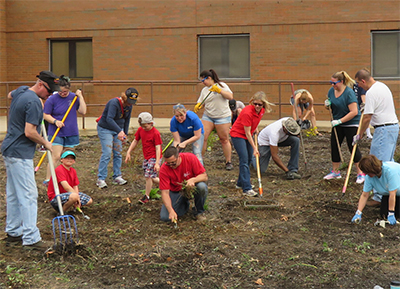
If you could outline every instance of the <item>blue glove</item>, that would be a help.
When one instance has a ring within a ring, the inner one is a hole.
[[[390,225],[394,225],[398,222],[396,220],[393,212],[389,212],[388,217],[388,219],[387,219]]]
[[[353,136],[353,140],[352,144],[353,146],[359,142],[361,138],[360,135],[357,134]]]
[[[332,120],[331,123],[333,127],[340,125],[342,123],[340,119],[338,120]]]
[[[352,221],[350,222],[355,223],[359,223],[361,220],[362,212],[358,211],[357,211],[353,218],[352,217]]]

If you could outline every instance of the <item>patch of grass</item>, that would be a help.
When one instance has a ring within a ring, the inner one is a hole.
[[[323,252],[331,252],[334,250],[330,248],[329,248],[327,243],[325,242],[323,242]]]
[[[25,280],[25,276],[19,272],[23,271],[23,269],[17,269],[16,267],[12,267],[9,265],[7,265],[5,272],[7,275],[7,283],[10,287],[11,288],[18,288],[18,287],[27,285],[27,283]]]
[[[150,199],[159,199],[161,198],[161,194],[160,196],[159,192],[160,191],[159,188],[152,188],[150,192]],[[140,190],[140,191],[143,195],[145,194],[145,190]]]

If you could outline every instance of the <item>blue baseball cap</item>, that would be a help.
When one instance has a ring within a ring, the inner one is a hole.
[[[67,157],[68,156],[72,155],[74,158],[75,160],[76,158],[76,156],[74,152],[72,151],[66,151],[61,155],[61,159],[63,159]]]

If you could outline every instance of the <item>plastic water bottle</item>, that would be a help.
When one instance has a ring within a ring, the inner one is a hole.
[[[384,288],[378,285],[375,285],[373,289],[384,289]]]
[[[400,289],[400,281],[391,281],[390,288],[393,289]]]

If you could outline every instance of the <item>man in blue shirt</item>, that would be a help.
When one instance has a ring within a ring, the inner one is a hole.
[[[43,71],[37,76],[38,80],[33,87],[22,86],[8,94],[8,98],[12,99],[10,107],[8,127],[6,136],[2,144],[1,149],[6,168],[7,176],[6,195],[7,193],[6,244],[8,245],[22,243],[24,249],[31,250],[44,250],[48,247],[41,239],[40,232],[36,225],[37,221],[37,201],[38,193],[34,175],[34,170],[33,159],[37,142],[42,145],[48,150],[52,149],[51,143],[39,134],[39,127],[43,118],[43,107],[42,100],[46,100],[53,92],[59,90],[58,81],[58,77],[50,71]]]

